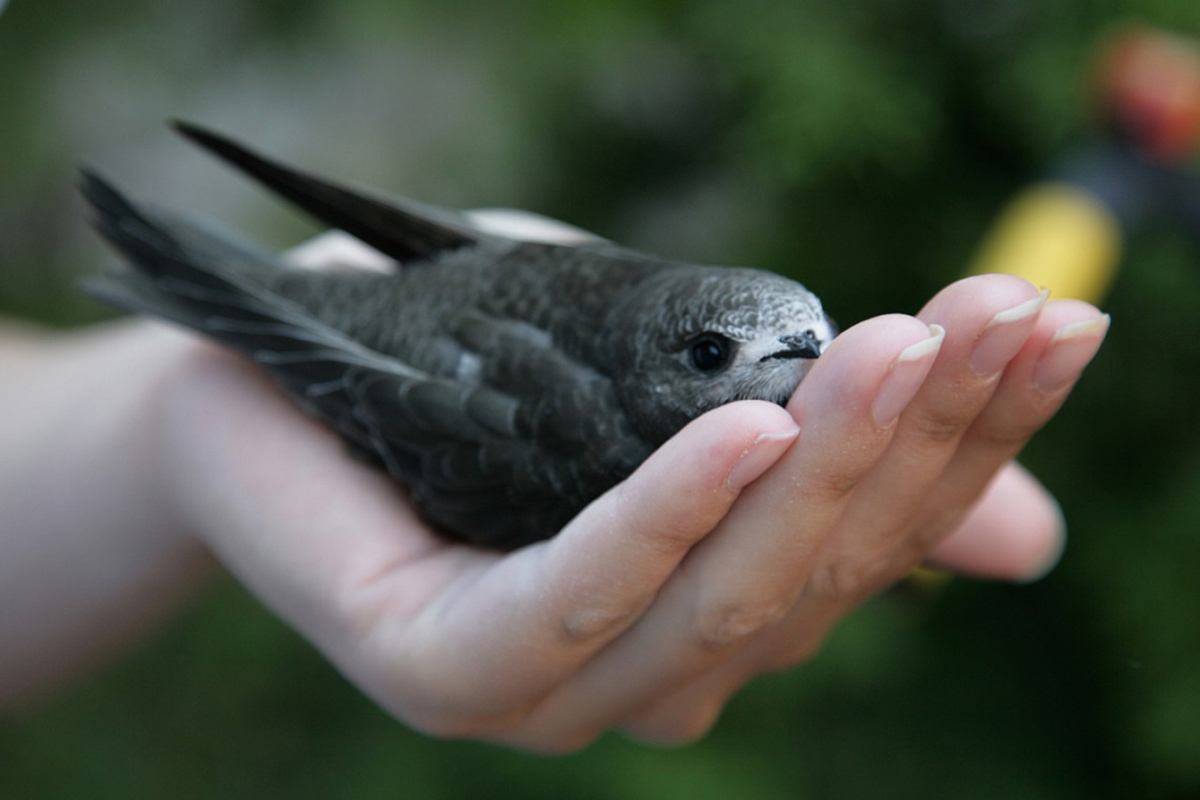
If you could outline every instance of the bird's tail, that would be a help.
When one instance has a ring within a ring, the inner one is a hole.
[[[128,266],[83,280],[83,289],[99,299],[125,310],[154,315],[196,330],[246,353],[261,348],[291,350],[300,346],[303,311],[268,289],[269,276],[281,268],[274,256],[179,219],[138,207],[102,178],[84,170],[80,189],[93,210],[92,225],[128,260]]]

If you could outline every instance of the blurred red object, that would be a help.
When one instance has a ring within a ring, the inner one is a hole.
[[[1099,60],[1098,85],[1103,115],[1119,134],[1149,156],[1164,161],[1180,160],[1191,153],[1200,137],[1200,41],[1150,28],[1129,28],[1117,35],[1103,51]]]

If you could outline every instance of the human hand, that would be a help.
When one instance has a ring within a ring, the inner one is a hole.
[[[785,409],[761,401],[729,404],[695,421],[656,452],[636,473],[587,508],[555,538],[506,555],[477,550],[436,538],[416,516],[388,478],[349,459],[336,437],[300,415],[250,367],[221,351],[200,346],[179,364],[161,395],[161,487],[179,515],[252,590],[313,642],[353,681],[394,715],[431,734],[489,739],[536,750],[575,750],[611,727],[656,741],[687,741],[708,729],[729,697],[756,674],[804,662],[838,620],[925,558],[980,574],[1017,578],[1045,569],[1060,547],[1061,528],[1052,499],[1009,461],[1032,432],[1053,415],[1102,339],[1108,321],[1086,303],[1053,302],[1040,309],[1033,286],[999,275],[959,281],[936,296],[916,319],[893,314],[861,323],[842,334],[816,364]],[[1033,312],[1004,324],[988,322],[1014,306]],[[947,334],[940,344],[926,323],[942,324]],[[987,357],[972,373],[972,345]]]

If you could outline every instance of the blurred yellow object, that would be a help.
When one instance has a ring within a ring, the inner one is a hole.
[[[920,591],[930,591],[939,589],[954,577],[951,572],[925,565],[919,565],[911,570],[907,576],[907,584]]]
[[[971,274],[997,272],[1017,275],[1040,287],[1049,288],[1053,297],[1082,299],[1097,302],[1105,295],[1114,277],[1121,247],[1120,227],[1112,214],[1091,194],[1064,183],[1043,183],[1024,191],[1003,213],[985,240],[970,270]]]

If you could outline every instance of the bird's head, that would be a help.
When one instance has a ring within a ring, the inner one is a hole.
[[[665,440],[690,420],[711,409],[735,400],[756,399],[784,404],[837,331],[817,297],[800,284],[776,274],[751,269],[688,267],[665,269],[641,285],[620,311],[628,317],[610,322],[609,332],[620,331],[621,343],[616,348],[626,360],[620,366],[617,390],[638,431],[655,445]]]

